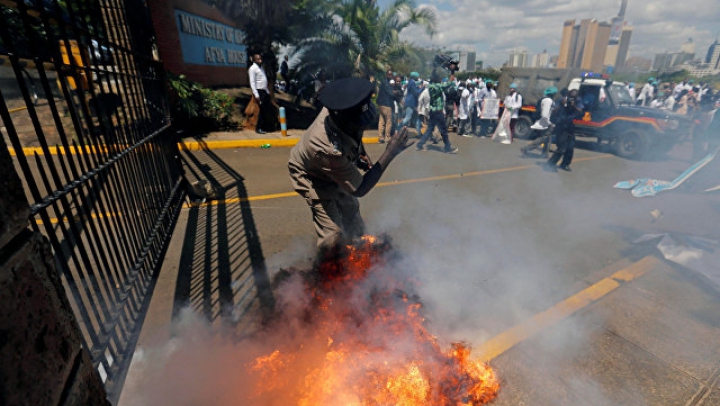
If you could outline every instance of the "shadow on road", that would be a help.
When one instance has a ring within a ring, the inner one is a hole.
[[[271,289],[261,244],[259,240],[243,177],[207,147],[197,151],[182,151],[181,156],[188,181],[207,180],[217,191],[217,200],[226,202],[222,203],[195,201],[189,212],[188,221],[179,267],[173,312],[173,317],[177,316],[181,309],[188,306],[214,324],[219,323],[236,325],[236,331],[248,333],[266,318],[272,310],[275,301]]]

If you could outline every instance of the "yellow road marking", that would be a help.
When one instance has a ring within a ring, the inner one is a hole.
[[[494,337],[483,344],[478,349],[479,356],[484,360],[489,361],[497,357],[521,342],[546,329],[603,297],[625,283],[629,282],[643,275],[661,262],[653,256],[647,256],[642,259],[585,289],[544,311]]]
[[[489,361],[499,356],[516,345],[589,305],[603,297],[625,283],[629,282],[645,274],[660,262],[656,257],[647,256],[639,261],[623,269],[568,298],[561,302],[485,342],[478,350],[482,359]],[[532,168],[533,164],[520,166],[439,176],[377,183],[382,187],[403,184],[444,180],[500,173]],[[198,204],[194,203],[184,204],[183,208],[214,206],[248,201],[257,201],[298,196],[296,192],[285,192],[281,193],[220,200]],[[91,215],[94,219],[116,216],[110,212],[105,214]],[[575,161],[588,161],[608,157],[603,156],[580,158]],[[51,217],[50,222],[54,224],[60,221]],[[36,220],[37,224],[42,224],[42,220]],[[74,216],[76,220],[82,216]]]
[[[486,175],[529,169],[536,167],[535,165],[523,165],[519,166],[479,171],[467,172],[454,174],[403,180],[397,180],[385,182],[381,182],[376,185],[378,187],[383,187],[424,182],[428,182]],[[184,203],[183,209],[224,205],[245,202],[258,201],[275,199],[293,197],[301,197],[294,191],[292,192],[285,192],[272,194],[244,197],[231,198],[200,203]],[[611,155],[599,155],[601,156],[587,157],[575,159],[576,162],[585,161],[590,161],[608,157]],[[60,220],[55,219],[51,219],[52,224],[56,223]],[[113,216],[113,213],[107,213],[103,216]],[[41,220],[36,220],[37,224],[42,224]]]
[[[383,187],[425,182],[454,179],[494,174],[536,168],[536,165],[524,165],[518,166],[480,171],[467,172],[445,175],[421,178],[401,180],[397,180],[385,182],[379,182],[375,187]],[[242,198],[232,198],[221,200],[215,200],[203,203],[190,203],[183,206],[185,208],[215,206],[225,204],[273,199],[300,196],[294,192],[285,192],[283,193],[253,196]],[[610,157],[610,155],[601,155],[599,156],[578,158],[573,161],[577,162],[595,160]]]

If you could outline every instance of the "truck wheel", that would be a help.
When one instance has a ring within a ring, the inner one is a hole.
[[[626,158],[636,158],[640,156],[644,150],[645,146],[645,140],[642,135],[634,131],[629,131],[621,135],[617,141],[616,146],[616,153],[620,156]]]
[[[515,133],[512,135],[516,138],[525,139],[529,139],[533,133],[533,130],[529,127],[533,124],[530,118],[526,116],[519,116],[515,124]]]

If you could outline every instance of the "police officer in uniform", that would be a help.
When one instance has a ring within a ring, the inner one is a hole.
[[[368,193],[377,183],[390,162],[401,152],[413,144],[408,138],[407,128],[403,128],[394,136],[389,139],[384,152],[373,165],[365,151],[362,141],[363,130],[375,121],[377,111],[370,98],[375,87],[368,80],[357,78],[346,78],[331,82],[324,87],[318,97],[324,108],[296,145],[291,151],[288,165],[293,187],[306,201],[311,209],[320,251],[334,248],[364,234],[365,226],[360,214],[358,198]]]

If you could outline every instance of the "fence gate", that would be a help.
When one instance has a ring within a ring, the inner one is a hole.
[[[52,245],[57,267],[94,363],[105,383],[110,400],[115,403],[132,355],[159,268],[183,199],[182,176],[176,159],[177,147],[170,126],[162,65],[154,57],[154,34],[148,10],[143,0],[0,0],[0,112],[2,137],[14,157],[16,169],[24,180],[31,207],[30,226],[47,236]]]

